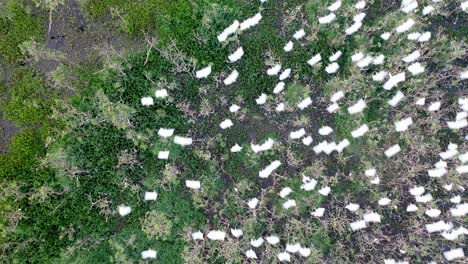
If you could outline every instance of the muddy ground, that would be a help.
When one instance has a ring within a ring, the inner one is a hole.
[[[87,16],[83,7],[81,1],[68,0],[66,4],[60,6],[53,11],[51,28],[50,32],[47,32],[48,22],[44,27],[46,30],[43,41],[47,50],[58,52],[64,56],[59,59],[41,59],[38,61],[25,61],[24,65],[32,66],[37,68],[47,76],[57,68],[61,64],[79,66],[89,64],[99,64],[102,60],[102,50],[113,50],[117,52],[129,51],[133,52],[145,49],[144,40],[131,39],[124,33],[119,31],[115,26],[114,19],[109,15],[101,20],[94,20]],[[2,114],[0,109],[0,153],[5,153],[8,144],[11,138],[20,128],[15,127],[12,123],[1,118]],[[8,85],[11,73],[15,69],[0,61],[0,78],[3,84]],[[64,91],[63,96],[70,96],[69,91]],[[36,10],[33,12],[45,12],[42,10]]]

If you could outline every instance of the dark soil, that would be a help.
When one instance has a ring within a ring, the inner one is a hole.
[[[112,19],[94,20],[89,19],[85,14],[79,1],[70,0],[64,5],[59,6],[53,13],[52,18],[51,30],[44,35],[45,48],[62,53],[65,57],[62,59],[44,59],[37,62],[31,61],[25,64],[35,66],[46,75],[54,71],[59,64],[70,64],[74,65],[89,64],[99,64],[100,60],[98,49],[107,47],[112,48],[116,51],[128,50],[135,51],[144,49],[144,42],[130,39],[124,34],[118,31],[112,24]],[[0,115],[0,153],[5,152],[10,139],[18,129],[14,127],[12,123],[1,119],[1,112]],[[7,65],[0,63],[0,80],[3,84],[8,85],[12,69]],[[65,90],[62,94],[69,97],[69,92]]]
[[[48,49],[61,52],[65,55],[65,59],[60,61],[54,60],[46,60],[40,61],[35,65],[42,71],[46,73],[54,70],[59,63],[82,64],[99,63],[99,56],[98,49],[106,47],[111,47],[117,51],[126,50],[141,50],[144,46],[143,41],[138,41],[130,39],[123,33],[119,32],[112,24],[113,22],[110,17],[102,20],[93,20],[87,17],[81,5],[76,1],[67,1],[66,5],[61,5],[53,12],[51,29],[45,37],[45,44]]]

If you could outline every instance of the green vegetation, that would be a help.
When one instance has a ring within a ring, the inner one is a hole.
[[[274,1],[241,3],[237,1],[88,0],[84,1],[10,0],[0,6],[0,65],[5,68],[5,80],[0,86],[0,133],[0,177],[0,263],[150,263],[154,260],[142,260],[141,251],[155,249],[158,263],[243,263],[247,261],[246,251],[252,248],[261,262],[274,263],[287,244],[299,243],[311,251],[308,258],[291,253],[292,261],[312,263],[382,263],[390,257],[418,262],[444,261],[443,255],[431,253],[457,247],[462,239],[447,242],[437,234],[428,236],[423,226],[429,222],[423,211],[441,206],[448,216],[452,205],[449,201],[463,185],[463,178],[452,169],[442,178],[427,177],[427,171],[450,142],[458,144],[460,153],[467,149],[463,131],[448,129],[446,123],[459,112],[458,99],[464,95],[465,81],[460,80],[459,73],[464,69],[465,45],[457,28],[443,26],[448,14],[461,15],[447,7],[435,4],[441,13],[418,21],[414,31],[433,30],[431,41],[423,44],[408,40],[406,34],[394,34],[385,42],[379,35],[392,31],[409,17],[419,17],[416,13],[408,15],[380,0],[368,1],[364,25],[357,34],[347,36],[343,33],[358,12],[353,1],[344,1],[333,24],[320,25],[317,18],[329,13],[327,7],[335,1]],[[45,43],[47,20],[66,15],[78,32],[94,30],[112,35],[117,29],[136,42],[144,43],[139,49],[111,46],[121,42],[91,43],[93,51],[83,49],[83,57],[94,57],[86,63],[77,62],[66,50],[79,46],[79,34],[70,39],[59,24],[55,35],[65,40],[56,46]],[[413,76],[407,71],[407,80],[388,91],[370,76],[381,70],[394,74],[408,69],[401,58],[416,49],[421,50],[425,73]],[[225,42],[219,43],[216,36],[236,19],[241,21],[262,12],[262,22],[248,30],[238,31]],[[411,215],[404,210],[415,199],[407,193],[412,186],[424,186],[435,198],[428,204],[418,204],[420,211]],[[275,64],[292,69],[283,92],[277,95],[272,93],[279,76],[268,76],[265,71]],[[360,69],[350,59],[357,52],[386,57],[384,63]],[[322,142],[341,141],[347,138],[351,145],[339,153],[317,154],[313,148]],[[380,223],[370,223],[363,231],[352,231],[350,225],[371,211],[383,216]],[[338,91],[345,92],[336,114],[327,112],[331,96]],[[294,42],[294,50],[285,53],[284,47],[294,33],[303,27],[307,36]],[[281,242],[274,246],[266,242],[259,248],[252,247],[251,240],[277,235]],[[337,74],[328,74],[329,56],[342,51]],[[414,122],[407,131],[396,131],[394,123],[410,116]],[[349,114],[347,108],[362,98],[367,104],[362,113]],[[228,63],[227,56],[241,46],[246,53],[238,62]],[[259,177],[259,173],[275,160],[282,162],[267,178]],[[211,241],[206,235],[212,230],[226,231],[225,241]],[[388,159],[383,151],[397,142],[403,151]],[[221,82],[235,69],[239,71],[239,79],[228,87]],[[212,73],[205,79],[195,79],[195,71],[212,65]],[[398,91],[402,91],[406,97],[394,108],[387,103]],[[363,136],[356,139],[350,135],[364,123],[371,129]],[[271,148],[255,153],[252,146],[264,144],[269,138],[275,140]],[[175,135],[194,139],[189,147],[174,143]],[[297,103],[310,95],[313,104],[305,109],[297,109]],[[443,111],[427,111],[427,106],[437,100],[442,102]],[[319,52],[323,60],[312,67],[305,62]],[[186,180],[199,180],[201,188],[195,191],[186,186]],[[174,135],[167,138],[158,135],[159,128],[174,129]],[[291,133],[303,128],[307,134],[300,139],[292,139]],[[144,201],[146,191],[158,193],[156,201]],[[266,103],[258,106],[255,99],[263,93],[269,95]],[[319,134],[318,130],[326,125],[334,128],[330,135]],[[220,123],[227,119],[233,120],[233,127],[221,130]],[[130,206],[131,213],[120,216],[118,206]],[[165,88],[169,97],[156,99],[155,92]],[[361,205],[356,213],[345,208],[352,202]],[[385,197],[392,199],[389,206],[378,205],[378,200]],[[235,239],[230,229],[242,229],[244,235]],[[155,104],[143,106],[142,97],[152,97]],[[428,100],[424,107],[413,104],[421,96]],[[65,12],[62,5],[74,5],[73,14]],[[203,232],[203,240],[193,240],[192,233]],[[463,226],[463,219],[450,218],[455,226]],[[364,174],[370,168],[376,168],[376,177]],[[168,160],[158,157],[162,151],[169,151]],[[453,193],[441,187],[453,183]],[[286,103],[284,111],[277,110],[279,103]],[[229,109],[234,103],[241,108],[237,111]],[[294,205],[287,209],[285,203],[294,200]],[[305,136],[314,140],[307,146]],[[324,215],[314,215],[322,208]],[[315,180],[317,185],[304,187]],[[455,158],[448,165],[458,164]],[[3,126],[3,121],[15,127]]]
[[[33,5],[30,1],[22,0],[7,0],[5,11],[3,9],[0,14],[0,56],[4,57],[5,61],[14,65],[18,64],[23,55],[19,46],[25,41],[34,40],[39,41],[43,40],[44,24],[44,18],[39,14],[33,14],[32,9]]]

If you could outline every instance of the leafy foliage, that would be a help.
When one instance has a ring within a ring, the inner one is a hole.
[[[18,64],[23,55],[19,46],[21,44],[25,41],[34,40],[39,41],[43,38],[42,34],[44,31],[43,27],[44,19],[40,14],[33,14],[31,9],[32,5],[29,1],[21,0],[8,0],[6,9],[3,14],[0,14],[0,55],[4,57],[6,61],[12,64]]]

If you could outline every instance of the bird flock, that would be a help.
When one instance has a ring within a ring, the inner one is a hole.
[[[424,73],[427,67],[422,62],[418,62],[422,55],[419,49],[404,55],[402,61],[406,70],[386,69],[382,67],[387,57],[383,54],[375,54],[358,48],[351,57],[352,67],[362,71],[366,70],[371,66],[377,70],[368,77],[387,92],[396,92],[387,103],[393,108],[403,103],[412,103],[405,101],[406,96],[399,88],[401,84]],[[288,238],[275,233],[259,237],[245,237],[241,225],[240,227],[221,230],[201,230],[191,233],[192,242],[208,239],[221,243],[227,239],[234,239],[243,241],[250,246],[244,253],[246,259],[256,260],[265,243],[278,248],[277,260],[281,262],[289,262],[296,256],[306,258],[311,255],[311,245],[289,242]],[[421,211],[429,217],[424,229],[430,234],[435,233],[448,240],[454,241],[468,234],[468,230],[462,226],[456,226],[450,221],[441,220],[441,209],[431,207],[432,195],[422,186],[411,186],[405,191],[412,200],[405,208],[397,208],[411,214]],[[382,32],[380,38],[385,42],[398,35],[405,34],[408,40],[423,45],[433,38],[430,32],[413,32],[412,28],[419,23],[418,17],[428,16],[435,11],[442,0],[433,0],[429,5],[421,6],[417,0],[403,0],[399,10],[408,17],[389,32]],[[305,128],[290,130],[288,140],[297,141],[311,148],[316,155],[325,154],[340,153],[350,146],[350,139],[363,137],[374,128],[369,124],[361,123],[350,132],[349,139],[345,138],[338,142],[324,140],[316,143]],[[468,153],[451,142],[444,152],[433,154],[441,159],[427,170],[427,178],[440,178],[453,171],[461,177],[468,174]],[[277,78],[277,83],[271,90],[271,96],[263,93],[253,98],[260,109],[271,97],[282,94],[293,71],[291,66],[275,64],[269,66],[264,74],[272,78]],[[261,0],[259,12],[240,21],[236,20],[217,35],[218,43],[224,43],[263,22],[261,10],[269,1]],[[331,94],[326,111],[331,114],[345,111],[350,115],[360,115],[368,106],[368,98],[360,98],[348,105],[340,103],[347,93],[344,89]],[[349,203],[343,208],[357,215],[354,222],[349,222],[349,228],[354,232],[360,232],[384,221],[383,217],[375,211],[370,210],[360,213],[361,208],[358,203]],[[315,70],[323,66],[326,73],[332,76],[340,70],[340,59],[343,55],[343,51],[338,50],[326,59],[319,52],[304,59],[304,63]],[[452,183],[442,186],[445,190],[454,192],[448,217],[463,218],[468,212],[468,203],[462,201],[463,186],[458,183]],[[342,32],[346,37],[358,33],[365,23],[367,5],[366,1],[358,1],[352,7],[355,14],[350,25]],[[468,96],[458,98],[459,111],[454,119],[446,121],[443,125],[450,129],[458,131],[468,127]],[[273,148],[277,143],[273,138],[266,138],[260,142],[238,142],[229,148],[232,153],[240,153],[245,146],[258,155]],[[302,176],[301,190],[312,192],[317,191],[323,198],[333,194],[333,189],[313,178]],[[335,23],[343,3],[339,0],[327,7],[322,16],[316,18],[322,27]],[[173,138],[174,143],[183,146],[192,145],[192,138],[174,134],[174,128],[159,128],[158,135],[162,138]],[[429,112],[435,112],[441,109],[443,102],[421,97],[412,102],[414,108],[425,109]],[[307,36],[307,28],[299,28],[284,45],[284,52],[294,52],[301,40]],[[284,160],[273,160],[258,172],[258,177],[265,179],[271,177],[281,166],[288,166]],[[287,197],[296,190],[289,186],[284,186],[278,194],[282,201],[282,207],[286,210],[298,206],[295,200]],[[386,142],[383,152],[389,163],[395,156],[404,154],[405,148],[394,142]],[[465,250],[461,241],[459,247],[451,248],[443,252],[444,258],[449,261],[465,258]],[[395,122],[393,129],[402,135],[414,126],[415,120],[408,116]],[[234,66],[245,56],[250,56],[238,41],[238,48],[227,57],[227,61]],[[154,100],[164,100],[169,93],[164,89],[155,91],[154,98],[150,96],[141,98],[141,105],[146,106],[154,105]],[[361,173],[368,178],[370,184],[376,185],[380,184],[379,167],[370,167]],[[242,75],[234,68],[222,81],[225,86],[233,85]],[[207,65],[196,70],[194,78],[207,79],[212,73],[212,65]],[[195,178],[185,182],[186,188],[195,192],[203,190],[203,184]],[[228,130],[238,124],[234,117],[226,117],[219,125],[220,130]],[[379,208],[396,207],[393,200],[387,197],[381,197],[376,201]],[[296,105],[298,111],[304,111],[314,104],[313,98],[307,97]],[[261,201],[262,197],[253,197],[245,202],[249,211],[255,211]],[[142,259],[152,259],[157,257],[157,249],[149,249],[141,252]],[[319,136],[327,137],[334,133],[332,126],[322,126],[318,131]],[[312,217],[321,218],[327,213],[325,208],[316,208],[310,212]],[[131,207],[122,204],[118,209],[118,213],[123,217],[131,213]],[[157,192],[147,191],[144,196],[145,201],[157,201]],[[158,159],[167,160],[171,154],[169,150],[158,152]],[[231,104],[228,111],[232,114],[240,110],[242,106]],[[285,102],[280,102],[274,107],[277,112],[285,111]],[[410,263],[404,260],[385,259],[384,263]],[[468,71],[464,70],[458,77],[462,80],[468,79]],[[466,12],[468,2],[462,2],[459,8]]]

